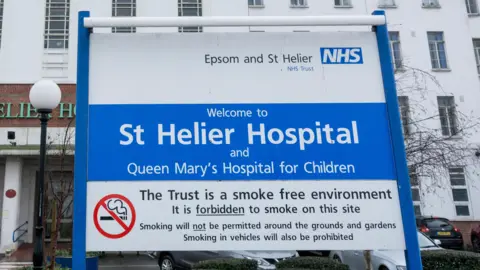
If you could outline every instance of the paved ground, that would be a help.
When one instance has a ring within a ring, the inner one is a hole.
[[[124,257],[123,258],[118,256],[118,253],[108,253],[106,257],[101,258],[100,265],[99,269],[103,269],[105,270],[109,269],[122,270],[148,270],[159,269],[158,263],[156,258],[152,258],[146,255],[141,253],[138,257],[134,251],[129,253],[123,253]]]
[[[104,257],[100,258],[100,264],[99,269],[106,270],[155,270],[159,269],[157,259],[147,255],[146,253],[141,253],[137,256],[136,252],[123,253],[123,258],[119,256],[117,252],[109,253]],[[2,259],[0,262],[0,269],[18,269],[19,265],[30,265],[33,249],[32,245],[24,245],[15,252],[11,257]]]

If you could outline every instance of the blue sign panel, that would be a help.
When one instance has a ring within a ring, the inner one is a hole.
[[[209,104],[141,105],[90,105],[88,176],[89,181],[120,180],[172,180],[205,179],[209,180],[320,179],[377,179],[382,180],[395,178],[385,103],[348,103],[342,104],[324,103],[320,104],[229,104],[213,105]],[[107,159],[104,153],[115,153]],[[123,115],[112,119],[111,115]]]

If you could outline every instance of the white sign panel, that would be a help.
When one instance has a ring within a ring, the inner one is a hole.
[[[403,232],[398,203],[398,195],[395,181],[301,181],[205,181],[201,182],[179,181],[161,181],[121,182],[114,186],[109,182],[93,182],[88,185],[88,207],[87,216],[94,218],[87,226],[87,249],[99,251],[134,250],[296,250],[367,249],[396,249],[403,240]]]
[[[239,249],[259,250],[332,249],[405,249],[389,127],[376,41],[374,33],[262,33],[138,34],[92,34],[89,89],[88,154],[88,199],[87,250],[204,250]]]

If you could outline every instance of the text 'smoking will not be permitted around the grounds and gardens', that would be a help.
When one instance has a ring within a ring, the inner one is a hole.
[[[79,27],[77,112],[75,172],[74,264],[78,263],[81,270],[86,251],[233,250],[374,250],[379,249],[406,250],[409,269],[421,269],[420,259],[399,116],[384,13],[376,12],[370,16],[336,18],[306,17],[305,22],[298,18],[225,19],[223,26],[301,24],[325,25],[370,24],[374,31],[290,33],[230,33],[206,32],[196,35],[177,33],[137,33],[125,34],[93,33],[87,28],[127,25],[129,21],[89,18],[87,12],[80,12]],[[161,19],[137,18],[131,26],[184,26],[189,23],[206,26],[220,26],[221,20],[202,18]]]

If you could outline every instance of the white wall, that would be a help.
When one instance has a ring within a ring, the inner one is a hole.
[[[34,145],[38,146],[40,143],[40,128],[13,128],[0,128],[0,145],[11,145],[11,141],[7,139],[7,131],[15,131],[16,137],[15,141],[17,146],[30,145]],[[73,145],[75,141],[74,132],[74,128],[70,128],[67,133],[66,128],[47,128],[47,144],[61,144],[64,140],[65,136],[68,136],[68,141]]]
[[[465,113],[473,112],[480,117],[480,108],[476,105],[480,99],[480,84],[472,44],[472,37],[480,38],[480,17],[469,17],[466,12],[464,1],[441,0],[441,9],[425,9],[421,7],[421,1],[396,0],[398,8],[387,9],[387,13],[390,30],[400,32],[402,52],[406,65],[425,71],[435,77],[441,87],[429,81],[427,90],[428,101],[424,104],[431,113],[437,111],[436,96],[453,93],[460,110]],[[44,0],[23,0],[21,1],[5,1],[2,46],[0,50],[0,83],[32,83],[41,76],[41,65],[43,53]],[[333,8],[333,0],[317,1],[309,0],[309,8],[290,8],[288,0],[264,0],[265,8],[247,8],[247,0],[204,0],[203,9],[204,16],[244,16],[289,15],[370,14],[377,6],[377,0],[355,0],[353,8]],[[92,16],[111,16],[111,1],[101,0],[71,0],[71,9],[69,64],[68,82],[75,83],[77,19],[77,11],[90,9]],[[443,31],[445,36],[448,60],[451,70],[447,72],[435,72],[431,70],[426,31]],[[445,216],[452,219],[456,219],[451,198],[451,191],[445,178],[445,186],[425,195],[425,213]],[[177,16],[177,1],[137,0],[137,16]],[[315,31],[325,30],[330,31],[368,30],[368,27],[331,27],[327,28],[301,27],[280,28],[276,27],[243,27],[241,28],[205,28],[205,31],[247,31],[251,30],[282,31],[304,30]],[[6,138],[6,131],[14,129],[17,133],[17,144],[22,145],[39,145],[39,128],[0,128],[0,145],[9,144]],[[467,219],[480,219],[480,191],[479,176],[472,172],[469,179],[471,204],[470,209],[472,216]],[[137,32],[177,32],[176,28],[159,29],[139,28]],[[61,138],[62,129],[50,128],[52,138]],[[469,139],[474,143],[480,144],[480,133]],[[439,128],[439,121],[430,121],[431,127]],[[110,32],[109,28],[94,30],[98,32]],[[419,97],[412,94],[412,98]],[[28,5],[28,9],[23,8]]]

